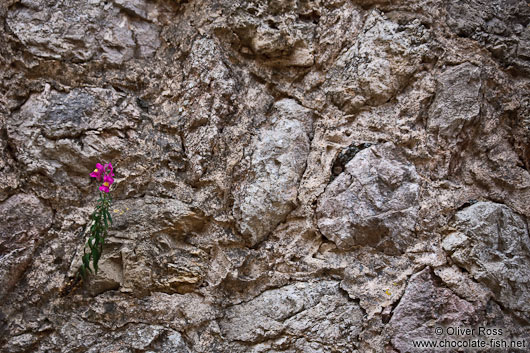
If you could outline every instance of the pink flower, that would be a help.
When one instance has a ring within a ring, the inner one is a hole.
[[[104,178],[104,182],[110,183],[109,184],[109,186],[113,184],[114,182],[114,180],[111,175],[105,175]]]
[[[105,165],[105,171],[109,170],[108,171],[108,176],[109,174],[112,178],[114,176],[113,169],[113,167],[111,163],[109,161],[109,163]]]
[[[99,188],[100,191],[107,193],[109,193],[109,187],[113,184],[114,180],[110,175],[105,175],[103,179],[104,181],[104,182]]]
[[[101,177],[104,172],[104,168],[102,164],[98,163],[96,164],[96,168],[90,175],[91,177],[95,177],[99,182],[101,179]]]

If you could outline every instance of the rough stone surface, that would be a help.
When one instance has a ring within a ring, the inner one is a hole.
[[[363,314],[358,304],[353,302],[344,294],[340,292],[338,282],[328,281],[298,283],[267,291],[250,301],[228,308],[220,325],[221,332],[228,340],[241,343],[259,341],[269,341],[267,345],[262,343],[255,351],[267,351],[268,347],[279,350],[283,348],[288,348],[293,351],[318,351],[322,352],[345,351],[352,351],[358,347],[358,336],[360,332]],[[244,345],[240,351],[245,352]]]
[[[455,215],[454,226],[457,230],[446,236],[442,242],[443,248],[448,251],[453,261],[458,265],[466,269],[472,277],[492,290],[497,300],[505,307],[523,312],[526,316],[530,310],[530,296],[529,292],[530,276],[530,241],[527,223],[525,219],[504,205],[490,202],[479,202],[460,211]]]
[[[405,164],[399,161],[400,157],[391,143],[366,149],[360,152],[350,161],[346,164],[344,172],[340,175],[330,184],[320,199],[316,214],[319,228],[323,235],[337,244],[338,248],[347,250],[355,246],[370,246],[388,254],[397,254],[405,251],[408,245],[412,244],[419,206],[419,177],[413,165]]]
[[[309,135],[312,131],[311,127],[312,119],[310,111],[291,100],[279,100],[273,108],[270,128],[264,128],[259,134],[250,161],[251,168],[249,176],[235,195],[234,214],[238,222],[241,234],[250,238],[250,245],[254,245],[264,239],[288,214],[296,205],[298,185],[303,174],[309,149]]]
[[[40,244],[44,241],[43,236],[52,223],[53,217],[53,211],[35,196],[21,193],[12,196],[0,204],[0,219],[2,220],[0,224],[0,298],[2,298],[11,291],[26,269],[31,262],[35,252]]]
[[[409,79],[419,68],[424,58],[429,52],[429,31],[418,21],[414,21],[409,24],[400,26],[396,23],[384,18],[379,11],[375,10],[369,13],[362,28],[355,30],[355,22],[351,32],[357,32],[357,42],[343,54],[339,56],[329,71],[327,77],[329,86],[327,93],[335,104],[347,112],[353,113],[362,106],[379,105],[391,99],[400,90],[404,87]]]
[[[434,327],[502,327],[504,338],[530,341],[530,260],[528,219],[530,215],[530,8],[527,1],[343,0],[0,0],[0,352],[413,352],[413,339],[438,339]],[[87,222],[97,198],[97,183],[88,176],[97,162],[112,162],[116,171],[112,212],[114,221],[100,262],[100,271],[64,298],[59,294],[79,265]]]
[[[449,289],[443,287],[430,272],[430,268],[426,267],[424,270],[412,276],[403,296],[394,311],[389,324],[395,331],[390,344],[399,351],[423,352],[426,348],[414,348],[412,341],[422,339],[436,339],[435,327],[443,327],[449,323],[457,327],[470,327],[476,325],[479,319],[478,314],[481,310],[480,306],[460,298]]]
[[[453,2],[447,4],[447,23],[451,30],[460,36],[472,38],[489,50],[493,56],[506,66],[514,65],[527,72],[530,68],[528,64],[529,52],[529,39],[528,18],[530,10],[526,1],[510,1],[506,2],[499,0],[490,1],[484,0],[469,0],[471,1]]]
[[[472,64],[466,63],[448,69],[441,74],[437,81],[436,96],[429,110],[428,130],[433,137],[437,137],[441,139],[456,139],[461,132],[464,126],[473,123],[480,113],[480,91],[481,87],[480,74],[480,69]]]
[[[136,57],[141,58],[151,58],[160,44],[157,26],[148,20],[146,10],[147,4],[142,1],[115,1],[116,7],[109,4],[102,5],[97,1],[78,2],[75,7],[66,1],[54,2],[50,1],[28,0],[12,7],[8,14],[6,23],[15,35],[31,54],[41,58],[65,60],[76,62],[84,62],[94,60],[101,60],[114,64],[119,64]],[[136,16],[127,16],[128,12]],[[123,14],[120,9],[124,10]]]

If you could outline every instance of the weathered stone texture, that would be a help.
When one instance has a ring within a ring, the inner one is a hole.
[[[53,216],[52,210],[34,195],[29,195],[21,193],[12,196],[0,204],[0,219],[2,220],[0,224],[0,298],[2,298],[10,292],[31,262],[35,252],[43,241],[46,241],[45,233],[52,224]]]
[[[464,268],[478,281],[484,284],[493,291],[495,298],[507,308],[514,309],[526,313],[530,311],[529,285],[530,281],[530,241],[527,223],[524,217],[520,216],[504,205],[490,202],[479,202],[458,212],[455,217],[455,226],[456,230],[445,237],[442,242],[443,248],[450,253],[451,259],[458,265]]]
[[[116,1],[114,6],[109,3],[104,4],[97,1],[78,2],[74,5],[65,1],[43,1],[27,0],[12,8],[7,17],[7,24],[16,36],[31,54],[44,58],[66,60],[76,62],[84,62],[94,60],[100,60],[115,64],[120,64],[133,58],[150,58],[161,44],[156,25],[149,22],[146,10],[147,4],[141,1],[132,2]],[[120,8],[125,9],[124,13],[120,13]],[[136,16],[127,16],[131,13]]]
[[[528,25],[528,18],[530,11],[527,2],[522,0],[508,1],[495,0],[491,1],[485,0],[468,0],[470,1],[447,2],[447,23],[451,30],[460,36],[472,38],[488,49],[494,57],[498,59],[505,65],[514,65],[527,72],[530,68],[528,63],[530,39]]]
[[[254,351],[259,352],[272,348],[278,350],[313,352],[352,351],[358,346],[357,337],[361,330],[362,312],[357,304],[352,301],[340,292],[338,283],[330,281],[314,282],[297,283],[277,289],[267,291],[250,301],[229,308],[220,324],[221,333],[230,341],[241,342],[270,341],[267,345],[262,344]]]
[[[335,104],[344,111],[353,113],[363,106],[378,105],[389,100],[405,86],[409,78],[418,70],[423,59],[429,52],[429,33],[418,21],[402,26],[387,20],[377,11],[372,11],[368,16],[358,34],[356,43],[337,59],[334,66],[330,68],[327,77],[328,93]]]
[[[481,87],[480,68],[468,63],[465,63],[448,69],[440,74],[437,84],[435,99],[429,109],[428,129],[431,135],[440,139],[448,139],[452,140],[458,137],[465,125],[472,124],[478,117],[480,113],[480,91]]]
[[[460,298],[450,290],[439,285],[428,267],[412,276],[404,294],[394,311],[389,325],[394,328],[395,332],[391,341],[392,345],[400,351],[423,352],[426,348],[414,348],[411,341],[422,339],[439,339],[434,331],[435,327],[443,327],[450,323],[456,327],[465,327],[477,325],[478,319],[477,312],[481,309],[474,304]]]
[[[280,100],[274,105],[271,120],[271,127],[263,129],[259,134],[250,161],[251,169],[247,179],[235,195],[234,213],[242,235],[250,237],[250,245],[254,245],[264,239],[287,215],[296,205],[298,184],[304,171],[308,154],[312,120],[311,112],[298,104],[293,100]]]
[[[419,205],[419,177],[413,165],[401,163],[396,147],[386,143],[380,147],[371,147],[360,152],[350,161],[345,165],[345,171],[332,182],[321,197],[317,210],[318,226],[323,235],[337,244],[338,248],[347,250],[355,246],[371,246],[385,253],[394,254],[402,253],[413,242],[415,227]]]
[[[0,352],[414,352],[413,339],[440,339],[432,330],[435,326],[502,327],[507,339],[525,339],[530,346],[530,244],[528,224],[530,213],[530,8],[526,1],[346,0],[0,0]],[[66,297],[58,294],[79,266],[87,223],[97,197],[97,184],[88,177],[96,162],[113,162],[115,169],[113,220],[97,273]]]

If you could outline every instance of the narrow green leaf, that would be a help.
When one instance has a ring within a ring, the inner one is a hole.
[[[108,228],[107,213],[105,212],[103,212],[103,218],[105,226],[105,229],[109,229]]]
[[[86,274],[87,276],[86,271],[84,265],[81,265],[79,269],[80,272],[82,277],[85,278],[86,278]]]
[[[107,208],[106,210],[107,216],[110,221],[111,224],[113,224],[113,221],[111,216]]]
[[[91,250],[93,250],[94,244],[94,238],[92,235],[87,241],[87,243],[86,243]]]
[[[91,270],[89,266],[90,264],[90,254],[88,253],[86,254],[82,257],[82,260],[85,268],[89,270],[91,273]]]
[[[100,256],[100,251],[98,249],[94,248],[93,251],[93,265],[96,275],[98,271],[98,263]]]

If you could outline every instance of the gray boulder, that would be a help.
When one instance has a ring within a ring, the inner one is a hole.
[[[454,222],[455,231],[446,236],[442,243],[443,248],[447,251],[454,262],[468,271],[473,278],[487,286],[493,291],[495,298],[507,308],[525,312],[530,315],[530,242],[526,220],[506,206],[501,204],[490,202],[479,202],[458,212],[455,217]]]
[[[306,160],[309,153],[312,119],[311,112],[291,99],[284,99],[274,104],[274,113],[270,126],[262,129],[254,144],[254,150],[251,157],[251,169],[239,193],[235,195],[233,211],[241,232],[249,241],[252,246],[263,240],[279,223],[283,221],[289,212],[295,207],[298,193],[298,186],[306,165]]]
[[[321,197],[317,209],[318,227],[324,236],[337,244],[338,248],[347,250],[357,246],[370,246],[389,254],[396,254],[404,251],[413,239],[419,204],[419,177],[413,165],[400,158],[398,149],[389,142],[383,145],[371,147],[360,152],[346,165],[345,171],[332,182]]]

